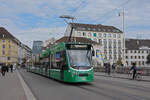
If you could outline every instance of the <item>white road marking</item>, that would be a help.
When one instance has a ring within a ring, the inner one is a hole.
[[[17,69],[16,71],[18,76],[24,90],[25,94],[27,98],[27,100],[36,100],[35,96],[33,94],[25,82],[22,77],[19,73]]]

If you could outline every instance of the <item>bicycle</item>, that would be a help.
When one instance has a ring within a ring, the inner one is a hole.
[[[136,72],[135,79],[139,81],[142,80],[142,72],[143,71],[139,70]],[[132,78],[133,72],[132,70],[128,72],[128,77],[131,78]]]
[[[140,70],[138,70],[135,76],[135,79],[140,81],[141,79],[142,81],[142,71]]]

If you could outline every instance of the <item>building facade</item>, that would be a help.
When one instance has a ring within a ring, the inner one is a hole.
[[[101,46],[102,44],[102,49],[99,50],[103,56],[104,58],[104,64],[105,62],[109,62],[112,63],[110,64],[117,63],[118,59],[121,59],[123,64],[125,65],[126,64],[125,55],[125,51],[124,46],[125,48],[124,37],[123,32],[117,28],[112,26],[105,26],[100,24],[96,25],[92,24],[86,24],[74,23],[70,23],[66,29],[65,36],[70,36],[71,30],[72,32],[72,36],[77,37],[84,37],[92,40],[99,43]]]
[[[16,63],[20,63],[21,62],[23,55],[22,57],[23,49],[25,47],[22,47],[22,43],[15,37],[6,30],[5,28],[1,27],[0,28],[0,63],[12,64]]]
[[[150,40],[138,39],[127,39],[126,42],[126,61],[128,66],[132,66],[132,63],[136,63],[137,67],[150,67],[150,65],[147,65],[146,63],[148,54],[150,53]]]
[[[32,58],[33,62],[39,62],[40,53],[42,52],[43,45],[43,41],[33,41],[32,54]]]

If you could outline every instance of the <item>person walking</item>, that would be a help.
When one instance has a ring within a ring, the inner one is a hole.
[[[112,72],[115,73],[116,68],[116,64],[113,63],[112,66]]]
[[[9,67],[10,66],[6,65],[6,71],[9,72]]]
[[[109,62],[108,64],[107,62],[106,67],[108,75],[110,75],[111,70],[111,66]]]
[[[5,76],[5,73],[7,69],[5,64],[2,64],[2,66],[1,70],[2,76]]]
[[[10,67],[12,73],[13,71],[13,65],[11,63]]]
[[[133,70],[133,74],[132,78],[134,81],[135,77],[135,74],[136,76],[137,70],[136,63],[133,63],[131,68],[130,71]]]

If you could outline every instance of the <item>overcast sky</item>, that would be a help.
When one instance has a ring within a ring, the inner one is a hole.
[[[76,22],[81,23],[94,24],[111,25],[116,27],[122,30],[122,17],[117,15],[120,11],[121,13],[124,7],[125,9],[125,31],[126,37],[131,38],[150,38],[150,0],[0,0],[0,27],[3,27],[7,29],[7,30],[21,41],[31,47],[32,47],[32,44],[33,40],[41,40],[43,41],[50,38],[50,37],[54,37],[58,38],[64,35],[65,27],[66,29],[67,24],[64,23],[63,19],[58,18],[61,15],[71,15],[75,17],[76,17],[75,23]]]

